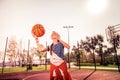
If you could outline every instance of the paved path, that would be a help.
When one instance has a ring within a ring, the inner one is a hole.
[[[99,71],[85,70],[70,70],[70,73],[73,79],[74,80],[120,80],[120,73],[118,72],[103,71]],[[42,72],[44,73],[35,74],[31,76],[28,76],[21,80],[49,80],[49,72]]]

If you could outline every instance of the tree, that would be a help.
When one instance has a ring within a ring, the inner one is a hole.
[[[99,46],[99,53],[98,51],[100,58],[101,56],[101,59],[100,64],[103,65],[104,65],[104,58],[103,47],[104,47],[103,42],[104,42],[103,37],[102,35],[97,35],[96,37],[98,41],[97,45]]]
[[[83,49],[80,49],[80,46],[78,42],[77,43],[77,47],[75,46],[73,46],[72,51],[74,51],[73,54],[75,60],[76,58],[77,64],[79,67],[80,70],[80,62],[82,62],[84,58],[83,59],[84,55]]]
[[[33,57],[33,55],[35,55],[39,57],[40,65],[42,61],[41,58],[44,57],[45,57],[46,53],[47,52],[40,52],[38,48],[32,48],[30,51]],[[41,48],[43,48],[45,47],[41,44],[40,43]]]
[[[1,50],[0,53],[0,62],[3,61],[4,54]]]
[[[12,66],[16,66],[16,61],[18,57],[19,52],[18,51],[16,38],[14,37],[10,38],[10,39],[8,43],[8,47],[7,52],[9,54],[7,54],[9,57],[9,59],[12,64]]]
[[[80,55],[79,48],[75,46],[73,46],[72,50],[74,51],[76,62],[77,60],[77,65],[79,65],[80,59]]]
[[[90,37],[87,36],[85,41],[81,40],[80,44],[81,42],[81,47],[91,54],[92,56],[95,68],[96,71],[96,64],[95,53],[95,49],[98,43],[98,40],[96,36]]]
[[[22,66],[22,67],[26,65],[27,61],[27,55],[28,51],[24,49],[23,50],[23,51],[20,55],[21,60],[20,58]]]

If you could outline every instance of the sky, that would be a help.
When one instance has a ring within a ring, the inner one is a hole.
[[[7,36],[9,40],[10,38],[11,37],[16,36],[17,40],[23,40],[23,47],[27,46],[28,40],[30,40],[30,46],[36,46],[34,39],[31,34],[31,30],[34,25],[37,24],[41,24],[43,25],[45,29],[45,33],[44,36],[40,37],[39,40],[41,44],[46,45],[46,41],[49,46],[51,43],[50,34],[51,36],[52,31],[56,31],[57,32],[61,35],[61,39],[67,42],[69,40],[68,39],[67,29],[62,27],[64,26],[73,26],[73,28],[70,28],[69,31],[70,42],[71,48],[74,44],[75,46],[78,40],[79,42],[82,38],[84,40],[86,36],[93,36],[97,34],[105,35],[104,36],[104,38],[106,38],[105,34],[105,30],[109,25],[113,26],[112,25],[120,24],[120,4],[119,6],[120,0],[0,0],[0,47],[1,49],[5,47],[5,41]]]

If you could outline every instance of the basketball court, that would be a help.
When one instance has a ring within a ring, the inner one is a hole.
[[[120,73],[118,72],[103,71],[99,71],[85,70],[70,70],[70,73],[73,79],[74,80],[120,80]],[[42,72],[44,73],[39,73],[34,75],[28,76],[21,80],[49,80],[49,72]]]

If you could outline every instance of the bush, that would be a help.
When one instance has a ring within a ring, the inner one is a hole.
[[[105,58],[105,61],[109,64],[116,64],[117,62],[116,56],[109,56]],[[120,54],[118,57],[119,63],[120,61]]]
[[[34,64],[32,65],[37,67],[38,65],[39,64]]]

